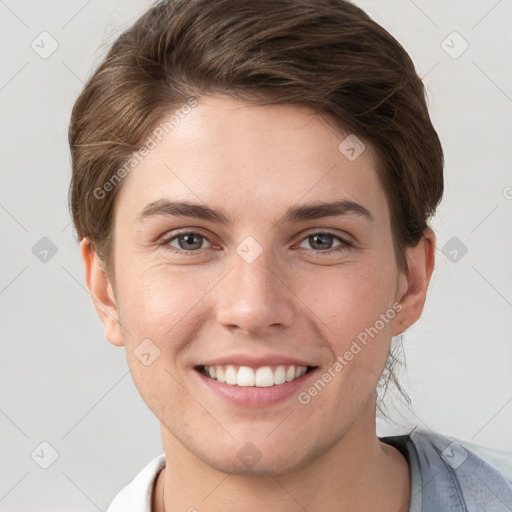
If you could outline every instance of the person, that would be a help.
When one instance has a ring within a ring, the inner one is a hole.
[[[69,132],[73,172],[70,190],[70,205],[85,267],[86,282],[111,344],[124,347],[131,374],[145,403],[160,422],[164,454],[153,460],[113,499],[108,512],[243,511],[341,511],[428,512],[477,510],[512,511],[512,473],[508,456],[438,432],[416,429],[405,435],[376,436],[377,394],[393,380],[393,344],[421,315],[434,266],[435,234],[429,223],[443,195],[443,150],[426,106],[424,86],[403,46],[361,9],[345,0],[169,0],[156,2],[115,42],[73,106]]]

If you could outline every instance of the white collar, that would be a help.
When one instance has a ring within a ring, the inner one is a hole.
[[[154,459],[145,466],[141,472],[137,474],[133,480],[116,495],[106,512],[126,512],[132,510],[139,512],[152,512],[151,506],[153,491],[158,473],[165,467],[166,462],[165,453]]]

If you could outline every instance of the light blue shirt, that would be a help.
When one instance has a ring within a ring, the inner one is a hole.
[[[400,450],[409,463],[411,475],[411,502],[408,512],[512,512],[512,452],[493,450],[478,445],[469,441],[435,432],[418,431],[414,430],[407,435],[384,437],[380,440]]]

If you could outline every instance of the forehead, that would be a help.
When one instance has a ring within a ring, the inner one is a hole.
[[[359,157],[352,159],[362,148],[352,134],[340,132],[333,123],[306,107],[290,105],[253,106],[225,96],[198,97],[198,104],[179,119],[170,131],[161,138],[127,177],[117,202],[117,212],[134,218],[149,203],[167,198],[205,203],[212,207],[247,215],[282,212],[291,206],[304,202],[347,200],[364,205],[378,216],[387,215],[386,199],[376,173],[377,159],[373,148],[367,143]],[[172,115],[174,110],[160,120],[164,124]]]

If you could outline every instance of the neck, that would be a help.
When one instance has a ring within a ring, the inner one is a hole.
[[[211,512],[234,512],[242,509],[248,512],[258,512],[265,510],[272,512],[295,512],[300,509],[316,512],[331,510],[356,512],[375,509],[384,512],[408,512],[411,486],[407,461],[398,450],[378,440],[375,430],[375,412],[370,409],[363,412],[339,441],[326,452],[317,456],[294,471],[279,474],[247,475],[225,474],[199,459],[189,451],[162,425],[162,435],[167,464],[158,477],[154,492],[153,512],[199,511],[204,510]],[[373,416],[373,423],[367,421]]]

